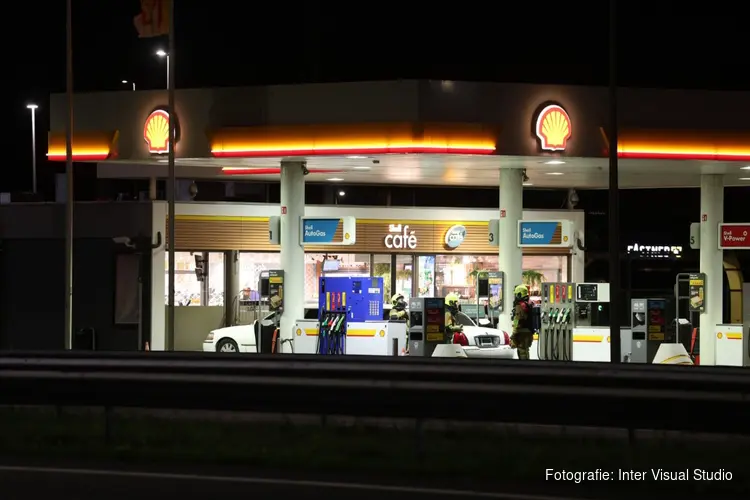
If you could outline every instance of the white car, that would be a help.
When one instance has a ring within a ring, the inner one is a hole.
[[[459,312],[457,318],[469,343],[464,349],[468,357],[489,357],[512,358],[514,351],[510,347],[510,339],[507,333],[498,330],[489,326],[479,326],[466,314]],[[234,352],[257,353],[257,338],[258,320],[252,324],[227,327],[217,329],[210,332],[204,341],[203,346],[203,352]],[[261,319],[260,324],[264,339],[271,339],[275,325],[276,312],[271,312]],[[317,319],[318,315],[317,304],[306,304],[304,312],[304,319]],[[384,319],[388,319],[391,304],[384,304]]]
[[[219,328],[211,331],[203,342],[203,352],[234,352],[257,353],[257,341],[258,319],[251,324]],[[276,326],[276,312],[270,312],[260,320],[260,327],[263,332],[263,337],[270,339]],[[306,305],[304,315],[304,319],[317,319],[318,315],[318,311],[317,306]]]
[[[515,355],[515,350],[511,348],[509,334],[505,332],[489,326],[481,326],[476,324],[472,318],[460,311],[457,316],[458,322],[462,325],[464,334],[467,338],[469,345],[462,347],[467,356],[471,358],[478,357],[483,357],[507,359],[512,359]]]

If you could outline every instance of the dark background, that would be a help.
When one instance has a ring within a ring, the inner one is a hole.
[[[210,2],[179,0],[176,4],[176,83],[179,88],[191,87],[406,78],[481,80],[605,85],[608,77],[608,2],[448,2],[429,5],[387,1],[342,4],[334,2],[309,1],[294,5],[273,2],[257,3],[215,0]],[[738,3],[718,2],[703,3],[618,1],[618,76],[620,85],[725,89],[745,89],[747,85],[745,18]],[[2,102],[8,129],[4,138],[6,165],[0,191],[30,190],[30,120],[26,102],[37,102],[41,184],[55,168],[45,163],[48,93],[65,91],[65,0],[46,2],[21,2],[13,5],[15,19],[3,33],[6,81],[12,82]],[[132,20],[139,10],[139,0],[73,0],[74,87],[76,91],[127,89],[122,80],[135,81],[138,88],[160,88],[166,84],[164,60],[154,56],[156,48],[166,48],[166,39],[137,39]]]

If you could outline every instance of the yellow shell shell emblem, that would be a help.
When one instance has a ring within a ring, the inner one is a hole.
[[[723,338],[723,334],[720,332],[718,332],[717,335],[717,339],[721,339]]]
[[[568,139],[572,136],[572,128],[570,119],[566,111],[561,107],[557,105],[548,105],[538,115],[536,127],[536,132],[541,144],[541,149],[549,151],[561,151],[566,149]]]
[[[150,154],[163,154],[169,152],[169,115],[167,111],[163,110],[155,110],[150,114],[145,123],[144,128],[144,139],[148,146]]]

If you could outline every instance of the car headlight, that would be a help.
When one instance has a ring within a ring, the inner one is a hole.
[[[207,342],[213,341],[214,339],[214,332],[210,332],[207,336],[205,340]]]

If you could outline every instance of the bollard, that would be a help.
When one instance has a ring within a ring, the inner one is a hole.
[[[112,443],[112,429],[113,421],[112,408],[109,406],[104,406],[104,436],[105,446],[110,446]]]
[[[398,340],[399,339],[395,338],[393,339],[392,340],[392,355],[394,356],[398,356]]]

